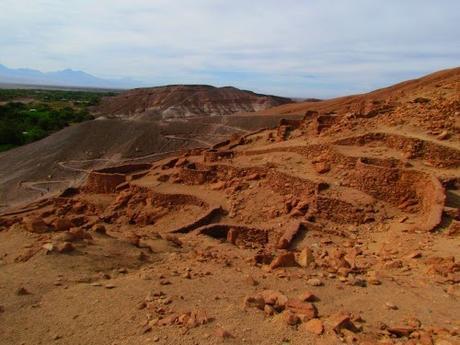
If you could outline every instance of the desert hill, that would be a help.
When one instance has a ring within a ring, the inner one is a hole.
[[[453,116],[458,106],[460,99],[460,67],[437,72],[421,78],[407,81],[388,87],[364,94],[336,98],[319,102],[303,102],[275,107],[258,113],[265,114],[304,114],[309,111],[334,114],[349,118],[371,117],[380,114],[380,118],[388,123],[414,119],[413,125],[431,127],[438,125],[453,128]],[[399,113],[408,113],[410,119],[403,118]]]
[[[36,339],[41,343],[78,344],[219,344],[362,344],[426,344],[455,345],[460,340],[460,255],[460,192],[459,69],[453,69],[370,93],[311,104],[286,105],[271,113],[286,112],[285,118],[272,128],[260,129],[267,119],[277,120],[279,115],[244,115],[201,118],[198,122],[177,121],[171,125],[176,134],[166,134],[164,127],[169,121],[155,122],[163,138],[176,138],[192,132],[195,140],[210,138],[209,133],[223,134],[219,143],[189,147],[165,157],[128,161],[115,157],[112,163],[93,170],[82,160],[64,165],[83,169],[78,182],[58,196],[46,196],[26,206],[14,208],[0,216],[0,249],[1,253],[0,320],[5,328],[3,340],[10,344]],[[129,146],[142,144],[121,137],[113,151],[106,145],[110,157],[127,141]],[[86,125],[120,122],[120,127],[138,121],[101,119]],[[82,140],[82,148],[95,147]],[[104,149],[104,137],[96,143]],[[185,124],[181,135],[178,123]],[[250,123],[254,128],[241,130]]]
[[[244,112],[252,112],[292,102],[289,98],[257,94],[253,92],[242,90],[232,87],[216,87],[204,85],[172,85],[161,87],[134,89],[113,97],[106,97],[97,108],[95,112],[105,115],[120,115],[129,117],[142,115],[150,117],[165,118],[178,118],[196,116],[208,116],[227,115]]]

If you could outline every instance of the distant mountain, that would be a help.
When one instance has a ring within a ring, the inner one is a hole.
[[[16,84],[64,86],[85,87],[116,88],[130,88],[142,86],[142,82],[137,81],[126,78],[124,79],[105,79],[99,78],[82,71],[67,69],[61,71],[49,72],[42,72],[37,70],[24,68],[12,69],[0,64],[0,83]]]

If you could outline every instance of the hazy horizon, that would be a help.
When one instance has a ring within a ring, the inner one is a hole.
[[[110,79],[129,78],[150,86],[173,84],[208,84],[218,86],[229,85],[262,93],[293,97],[313,97],[324,98],[364,92],[421,76],[442,69],[459,66],[460,58],[460,1],[388,1],[379,4],[361,0],[346,1],[310,1],[288,0],[282,3],[272,0],[247,2],[239,0],[231,2],[205,0],[149,1],[145,0],[123,1],[102,0],[97,2],[82,0],[63,2],[55,0],[4,0],[0,17],[1,43],[0,62],[10,68],[29,68],[47,72],[69,69],[82,71],[101,78]]]

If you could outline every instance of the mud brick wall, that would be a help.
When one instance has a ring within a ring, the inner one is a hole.
[[[84,189],[86,192],[103,194],[104,193],[116,193],[116,187],[122,183],[126,182],[126,175],[122,174],[103,173],[95,171],[92,171],[88,176]]]

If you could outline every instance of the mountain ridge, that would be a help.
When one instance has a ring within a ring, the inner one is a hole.
[[[142,86],[142,82],[127,78],[119,79],[106,79],[97,77],[83,71],[68,68],[60,71],[42,72],[38,70],[27,68],[16,68],[18,69],[8,68],[7,66],[0,64],[0,83],[11,84],[39,85],[44,86],[58,86],[81,87],[119,88],[121,89],[125,89]]]

